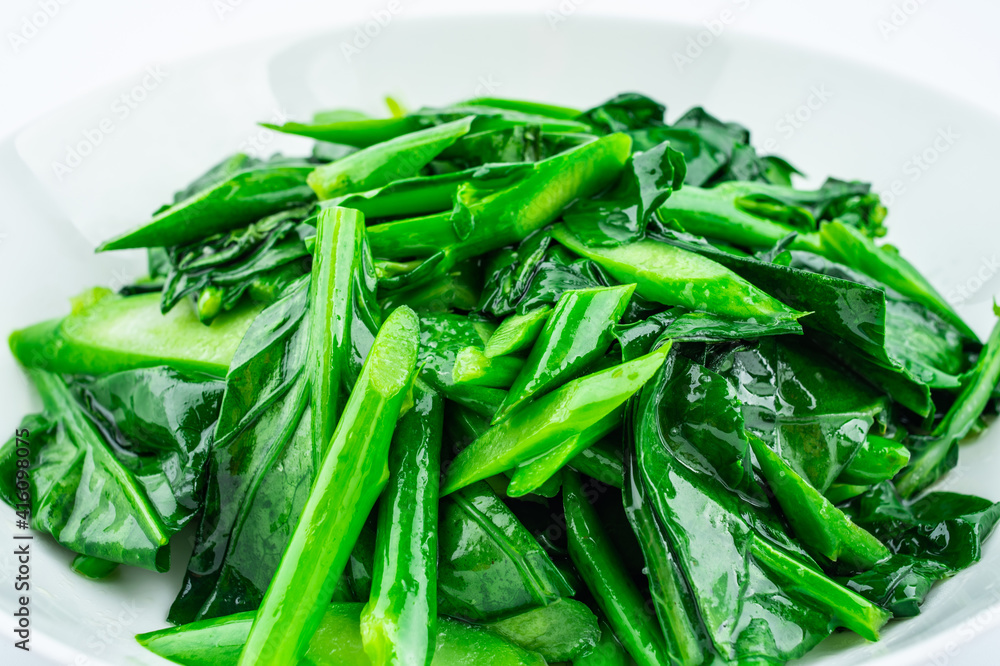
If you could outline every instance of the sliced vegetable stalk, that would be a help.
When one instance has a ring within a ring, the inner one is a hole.
[[[278,211],[314,201],[315,195],[306,182],[314,167],[301,162],[297,165],[260,165],[238,172],[223,182],[212,185],[159,212],[147,223],[124,233],[100,245],[96,251],[101,251],[148,247],[167,247],[186,244],[249,224]]]
[[[474,347],[466,347],[456,357],[452,375],[456,384],[465,384],[507,389],[513,384],[524,365],[524,360],[513,356],[488,357],[481,349]]]
[[[558,474],[563,467],[571,461],[575,461],[579,455],[621,425],[622,417],[622,409],[617,409],[593,425],[581,432],[572,436],[546,453],[516,468],[507,489],[507,496],[519,497],[535,491]]]
[[[369,147],[317,168],[308,177],[308,184],[321,199],[329,199],[335,196],[381,187],[395,180],[414,176],[443,150],[469,131],[473,120],[469,117],[400,136]]]
[[[209,328],[200,323],[192,308],[183,303],[165,315],[161,314],[158,294],[147,294],[125,297],[116,296],[105,290],[96,289],[78,298],[71,314],[63,319],[44,322],[14,332],[8,340],[13,353],[23,366],[66,374],[102,374],[138,368],[167,365],[186,372],[201,372],[220,377],[225,376],[241,340],[260,311],[258,307],[241,307],[219,315]]]
[[[874,485],[890,479],[907,466],[910,458],[910,451],[900,442],[870,433],[862,446],[836,479],[839,484],[862,486]]]
[[[431,663],[435,648],[437,612],[438,504],[440,457],[443,423],[443,398],[418,380],[414,384],[414,406],[400,418],[389,454],[389,482],[380,503],[377,546],[372,594],[361,616],[361,629],[365,649],[374,663],[423,665]]]
[[[399,179],[377,189],[345,195],[323,202],[323,206],[337,205],[357,209],[368,219],[395,217],[410,217],[444,211],[452,207],[456,195],[460,188],[474,184],[485,189],[508,186],[531,170],[531,165],[527,163],[511,163],[507,164],[488,164],[478,167],[443,174]]]
[[[392,259],[426,257],[432,258],[407,277],[410,282],[427,279],[447,271],[458,262],[518,241],[554,220],[566,205],[578,197],[591,195],[615,180],[628,156],[630,142],[624,135],[612,135],[537,163],[532,172],[516,185],[494,192],[483,193],[464,191],[452,212],[427,217],[391,222],[371,227],[369,235],[375,257]]]
[[[601,265],[616,279],[625,283],[636,283],[636,294],[666,305],[679,305],[694,310],[703,310],[740,319],[747,319],[765,322],[791,322],[804,315],[786,306],[717,262],[670,245],[650,240],[641,240],[615,247],[588,247],[566,225],[554,226],[553,235],[557,240],[572,251]]]
[[[623,285],[614,287],[569,291],[561,296],[534,344],[524,366],[518,374],[504,402],[493,419],[494,424],[515,411],[534,396],[538,396],[579,375],[590,364],[605,354],[614,339],[613,329],[624,313],[636,285]]]
[[[975,366],[968,374],[964,388],[941,421],[935,428],[930,439],[911,459],[909,465],[896,480],[896,487],[904,498],[909,497],[930,485],[955,464],[956,457],[952,455],[958,442],[968,434],[993,395],[1000,379],[1000,323],[998,321],[982,350]],[[1000,308],[994,306],[994,312],[1000,316]]]
[[[414,375],[419,335],[419,320],[411,310],[401,307],[388,317],[377,337],[357,383],[346,405],[298,523],[258,612],[240,659],[242,664],[255,664],[262,660],[272,664],[296,664],[305,652],[343,571],[363,523],[387,481],[388,448],[406,391]]]
[[[254,617],[254,612],[244,612],[219,618],[197,622],[138,635],[136,639],[141,645],[159,656],[184,666],[235,666],[250,633]],[[545,660],[536,653],[523,649],[489,630],[442,617],[438,622],[435,638],[437,646],[430,664],[434,666],[487,663],[493,666],[545,666]],[[310,638],[302,662],[319,666],[371,666],[372,662],[363,650],[359,619],[362,609],[362,603],[334,603],[326,606],[316,631]]]
[[[519,315],[515,314],[510,316],[503,321],[485,344],[484,354],[491,358],[515,353],[531,348],[545,324],[551,312],[551,307],[544,306]]]
[[[324,447],[331,439],[339,414],[341,376],[348,371],[351,353],[350,336],[353,323],[352,303],[354,299],[355,277],[363,260],[364,240],[364,217],[356,211],[344,208],[329,208],[321,211],[316,218],[317,235],[309,291],[309,331],[308,366],[310,370],[312,427],[315,439]]]
[[[609,537],[601,525],[596,511],[586,496],[578,474],[566,471],[563,478],[563,499],[568,529],[570,555],[576,567],[617,635],[633,659],[642,666],[658,666],[672,662],[654,614],[650,613],[642,595],[631,579],[626,568]]]
[[[645,383],[661,366],[669,349],[669,344],[635,360],[573,380],[496,424],[459,454],[448,469],[442,486],[442,495],[446,495],[475,481],[487,478],[543,454],[569,437],[576,435],[598,422],[621,405]]]
[[[845,514],[800,476],[779,456],[758,438],[750,435],[749,440],[762,472],[796,534],[804,544],[814,549],[833,561],[842,561],[857,570],[861,571],[872,568],[878,562],[889,557],[891,551],[875,537],[851,521]]]
[[[378,119],[370,118],[363,114],[328,112],[317,113],[313,123],[287,122],[281,125],[269,123],[260,123],[264,127],[286,133],[309,137],[320,141],[362,148],[374,145],[420,129],[424,126],[420,119],[413,117]]]
[[[624,481],[623,455],[620,438],[610,436],[599,441],[583,450],[570,460],[569,464],[571,468],[607,485],[622,489]]]

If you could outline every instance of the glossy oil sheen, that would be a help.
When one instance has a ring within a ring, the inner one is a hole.
[[[442,500],[440,519],[439,609],[441,613],[475,622],[485,622],[505,618],[535,607],[552,603],[560,598],[574,595],[574,590],[533,536],[484,481],[472,485]]]
[[[163,572],[169,564],[169,538],[190,522],[198,510],[205,480],[200,472],[208,456],[214,421],[222,394],[221,381],[188,378],[166,367],[120,372],[98,378],[83,378],[67,383],[62,377],[38,370],[28,372],[43,399],[44,415],[27,417],[21,424],[33,448],[31,483],[33,529],[50,534],[58,542],[73,551],[107,563],[123,563]],[[0,496],[11,505],[16,504],[17,438],[12,438],[0,450],[0,467],[6,474],[0,482]]]
[[[413,405],[399,420],[389,453],[389,481],[380,501],[374,577],[371,596],[361,616],[361,629],[366,651],[375,663],[408,664],[419,666],[431,663],[437,631],[438,500],[444,407],[443,397],[418,380],[414,385]]]
[[[563,478],[563,499],[569,533],[570,555],[604,614],[629,653],[640,666],[656,666],[670,662],[658,624],[653,617],[643,611],[644,600],[638,588],[630,578],[627,570],[610,538],[601,526],[597,513],[586,497],[578,475],[569,471]]]
[[[236,664],[253,623],[253,613],[248,612],[138,635],[137,640],[150,651],[183,666],[228,666]],[[486,662],[493,666],[544,666],[544,660],[536,654],[520,648],[492,632],[447,618],[441,618],[435,638],[437,646],[430,664],[434,666],[478,666]],[[335,603],[328,606],[301,663],[319,666],[372,666],[362,647],[359,618],[363,605],[359,603]]]
[[[488,477],[538,456],[570,436],[577,434],[601,420],[632,396],[658,370],[668,349],[662,348],[643,357],[577,379],[536,401],[517,414],[502,420],[460,453],[447,471],[441,493],[447,494],[471,483]]]
[[[13,333],[10,339],[11,350],[23,365],[68,374],[100,374],[136,368],[169,365],[183,371],[203,372],[224,378],[241,339],[261,310],[254,306],[241,307],[219,316],[210,328],[199,322],[192,309],[185,302],[162,316],[157,294],[143,294],[124,298],[109,295],[59,320],[41,323]]]
[[[282,209],[313,201],[315,196],[305,182],[313,168],[309,166],[264,167],[243,171],[208,189],[201,191],[155,215],[151,221],[101,245],[99,251],[144,247],[168,246],[188,243],[206,236],[243,226]]]
[[[689,308],[763,322],[796,320],[801,315],[720,264],[700,256],[669,245],[648,240],[641,240],[611,248],[585,246],[568,227],[557,225],[553,232],[556,239],[573,251],[598,263],[620,282],[635,283],[637,294],[666,305],[681,305]]]
[[[410,309],[402,308],[391,314],[379,332],[361,375],[348,401],[291,539],[255,618],[254,625],[240,659],[240,663],[253,664],[263,659],[272,664],[295,664],[304,653],[346,564],[364,521],[386,483],[388,448],[405,392],[413,376],[417,353],[419,324],[416,316]]]
[[[531,349],[527,359],[511,386],[507,397],[494,418],[495,423],[534,396],[539,396],[583,373],[587,366],[605,353],[613,340],[612,328],[621,319],[634,288],[633,284],[614,287],[566,292],[560,298]]]

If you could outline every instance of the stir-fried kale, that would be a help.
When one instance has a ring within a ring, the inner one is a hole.
[[[44,400],[0,452],[0,499],[30,514],[31,526],[77,554],[73,571],[104,579],[120,564],[166,570],[170,538],[188,523],[196,524],[194,549],[168,619],[180,626],[136,637],[151,651],[181,664],[327,663],[446,664],[778,664],[799,658],[840,627],[873,641],[890,618],[917,615],[932,586],[979,561],[1000,514],[993,500],[927,489],[958,463],[958,442],[984,428],[1000,397],[1000,324],[983,343],[933,285],[883,239],[887,212],[868,183],[831,178],[814,191],[793,186],[798,171],[781,157],[758,155],[747,128],[694,107],[670,123],[664,104],[627,92],[586,110],[518,100],[482,98],[407,113],[393,100],[389,119],[338,108],[272,129],[317,140],[311,158],[228,158],[180,191],[148,221],[99,249],[148,248],[149,275],[115,295],[97,288],[75,299],[71,315],[14,332],[10,346]]]

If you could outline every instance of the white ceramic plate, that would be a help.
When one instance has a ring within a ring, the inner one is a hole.
[[[411,106],[442,104],[480,95],[518,97],[586,107],[621,91],[638,90],[668,103],[671,119],[695,103],[752,128],[758,145],[789,158],[818,184],[827,174],[873,181],[878,191],[891,193],[890,238],[940,288],[982,335],[991,327],[990,301],[1000,288],[1000,229],[995,220],[996,156],[1000,154],[1000,124],[996,118],[912,84],[850,63],[779,45],[662,23],[591,20],[572,16],[552,27],[542,15],[521,19],[390,21],[367,40],[350,31],[258,44],[148,70],[42,119],[0,144],[0,311],[3,331],[67,312],[67,298],[90,284],[122,286],[144,272],[141,253],[92,254],[95,243],[145,218],[183,184],[226,155],[240,149],[267,154],[275,150],[306,152],[311,142],[261,131],[254,122],[308,118],[315,109],[349,106],[380,113],[382,96],[391,94]],[[185,532],[175,540],[173,571],[165,576],[129,568],[111,582],[89,582],[68,571],[70,555],[45,536],[35,538],[31,568],[32,654],[13,650],[9,624],[14,605],[12,548],[0,544],[0,613],[4,615],[1,663],[146,664],[165,663],[138,647],[131,635],[164,626],[165,611],[177,590],[191,544]],[[889,625],[879,643],[869,644],[848,633],[832,637],[800,663],[829,666],[976,665],[1000,662],[1000,537],[993,538],[981,563],[933,590],[921,617]],[[1000,501],[1000,425],[963,450],[960,466],[942,485]],[[39,404],[9,354],[0,354],[0,430],[6,439],[24,414]],[[0,540],[10,544],[14,514],[3,506]]]

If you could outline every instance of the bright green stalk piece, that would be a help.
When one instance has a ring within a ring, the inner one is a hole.
[[[563,598],[553,603],[486,625],[492,631],[525,649],[536,652],[550,662],[568,661],[587,653],[596,646],[600,636],[600,630],[596,616],[586,605],[573,599]]]
[[[642,594],[632,580],[625,565],[609,537],[605,532],[595,509],[585,496],[579,476],[572,472],[566,472],[563,479],[563,499],[568,531],[570,556],[603,613],[628,652],[640,666],[661,666],[672,661],[665,644],[663,636],[654,614],[647,612]]]
[[[362,148],[388,141],[422,128],[421,120],[415,117],[376,119],[359,117],[355,119],[343,113],[337,114],[330,113],[327,118],[318,116],[313,123],[288,122],[281,125],[260,123],[264,127],[285,133],[303,136],[322,141]]]
[[[470,130],[473,118],[467,117],[458,120],[400,136],[369,147],[317,168],[308,176],[308,184],[322,200],[336,196],[383,186],[395,180],[414,176],[441,152]]]
[[[794,321],[804,314],[786,306],[724,266],[710,259],[668,244],[650,240],[642,240],[613,247],[588,247],[562,223],[553,227],[553,236],[570,250],[601,265],[616,279],[625,283],[636,283],[636,293],[649,299],[668,305],[679,305],[694,310],[702,310],[735,318],[777,323]]]
[[[516,353],[523,350],[531,348],[545,324],[547,319],[551,312],[551,307],[543,306],[520,315],[516,314],[510,316],[501,323],[486,343],[484,354],[491,358]]]
[[[43,369],[56,373],[97,375],[138,368],[168,365],[181,371],[202,372],[219,377],[225,377],[240,341],[260,311],[260,307],[242,307],[220,314],[210,326],[203,325],[188,304],[181,304],[166,314],[160,314],[160,294],[145,294],[127,297],[115,296],[104,290],[93,290],[105,295],[73,309],[72,314],[60,320],[50,320],[13,332],[9,342],[13,354],[24,366]]]
[[[866,570],[891,555],[889,549],[871,534],[851,521],[849,517],[800,476],[777,454],[758,438],[748,433],[748,438],[763,474],[796,534],[803,543],[834,561],[841,561],[858,570]]]
[[[969,433],[991,398],[1000,379],[1000,322],[997,322],[980,354],[975,366],[968,374],[965,386],[942,420],[933,431],[931,441],[912,458],[909,466],[896,481],[896,487],[902,498],[907,498],[931,484],[955,464],[949,457],[957,443]],[[1000,308],[994,304],[994,312],[1000,316]]]
[[[614,327],[622,317],[636,285],[628,285],[568,291],[560,297],[502,405],[492,420],[496,423],[534,397],[543,394],[577,376],[590,364],[605,354],[614,339]]]
[[[644,571],[649,583],[650,596],[668,652],[681,666],[700,666],[706,662],[706,653],[710,651],[709,642],[699,619],[696,601],[686,581],[679,562],[670,545],[670,537],[659,517],[649,496],[639,463],[633,432],[633,424],[630,416],[626,423],[626,436],[623,459],[623,503],[626,516],[638,541],[643,555]]]
[[[858,496],[869,490],[870,486],[862,486],[835,483],[826,490],[825,496],[832,504],[837,505],[843,502]]]
[[[136,640],[153,653],[184,666],[235,666],[249,634],[255,613],[251,611],[192,623],[137,635]],[[489,630],[441,616],[438,620],[435,652],[430,666],[454,666],[462,664],[488,664],[492,666],[545,666],[545,660],[539,655],[521,648]],[[372,662],[363,650],[359,621],[362,603],[334,603],[327,606],[303,657],[298,663],[302,666],[371,666]]]
[[[373,255],[386,260],[436,255],[430,275],[438,275],[459,262],[517,242],[556,219],[565,207],[578,198],[587,197],[607,187],[617,179],[629,155],[631,140],[623,134],[613,134],[534,164],[533,170],[515,185],[495,191],[482,192],[474,188],[468,188],[458,194],[459,203],[451,212],[375,225],[368,229]]]
[[[556,476],[563,467],[582,452],[600,440],[620,425],[622,420],[622,409],[617,409],[600,421],[580,433],[569,438],[541,456],[518,467],[513,474],[506,495],[513,497],[519,497],[535,491],[552,478]]]
[[[670,345],[664,345],[655,351],[631,361],[577,379],[546,395],[495,425],[460,453],[449,468],[442,489],[443,496],[479,480],[487,478],[535,458],[605,418],[642,387],[663,363]]]
[[[295,530],[261,605],[239,662],[245,665],[265,663],[277,666],[296,664],[304,653],[323,615],[364,523],[388,479],[388,448],[406,392],[414,376],[419,334],[419,320],[412,310],[400,307],[388,317],[377,336],[358,380],[347,402]]]
[[[88,555],[78,554],[74,558],[71,564],[71,570],[80,575],[93,580],[100,580],[105,579],[117,570],[119,563]]]
[[[531,171],[532,163],[503,163],[499,164],[488,164],[460,171],[428,176],[419,176],[397,180],[377,189],[345,195],[323,202],[323,207],[335,205],[358,209],[368,220],[385,217],[409,217],[440,212],[451,208],[458,190],[469,183],[498,188],[508,186]]]
[[[554,105],[521,100],[487,97],[480,97],[461,103],[457,106],[478,106],[509,110],[517,112],[570,121],[577,120],[581,113],[578,109]]]
[[[337,422],[342,372],[346,371],[352,351],[349,338],[352,321],[352,291],[358,262],[363,261],[364,217],[356,211],[344,207],[321,210],[316,219],[317,237],[313,253],[313,264],[309,295],[309,352],[308,363],[311,385],[311,418],[314,438],[324,446],[330,441]]]
[[[910,459],[910,451],[900,442],[875,435],[869,434],[862,446],[836,479],[836,483],[854,486],[864,486],[875,485],[892,478],[907,465]]]
[[[755,535],[751,544],[751,552],[757,561],[800,594],[808,598],[821,609],[834,617],[840,626],[847,628],[872,641],[879,640],[879,630],[893,617],[890,613],[829,578],[821,572],[806,565]]]
[[[524,361],[520,358],[509,356],[487,357],[480,348],[468,347],[457,353],[453,370],[453,377],[455,384],[464,384],[497,388],[509,388],[524,367]]]
[[[186,244],[210,236],[244,226],[284,209],[314,201],[316,197],[307,185],[307,179],[314,167],[308,166],[262,166],[240,172],[222,182],[200,191],[154,215],[151,221],[107,241],[97,248],[97,252],[144,247],[167,247]]]
[[[607,485],[622,489],[624,481],[624,471],[622,447],[620,438],[609,437],[601,440],[585,449],[570,460],[569,466],[579,472]]]
[[[726,182],[711,188],[703,188],[686,185],[672,194],[657,211],[657,216],[665,222],[676,220],[686,231],[701,236],[722,240],[735,245],[752,248],[769,248],[793,232],[799,232],[792,247],[796,249],[817,251],[820,244],[817,233],[804,232],[801,228],[777,222],[748,212],[733,202],[746,194],[746,184],[739,182]],[[755,182],[749,187],[753,190],[766,190],[767,186]],[[787,188],[774,188],[779,191],[787,191]]]
[[[373,591],[361,617],[361,630],[366,652],[375,664],[422,666],[431,663],[435,647],[437,616],[438,502],[444,406],[441,396],[418,380],[414,384],[414,406],[399,419],[389,455],[389,482],[380,502]]]
[[[891,246],[876,246],[873,240],[856,228],[836,220],[822,225],[819,234],[821,248],[818,253],[851,267],[888,286],[903,295],[929,308],[955,327],[970,340],[979,341],[978,337],[948,302],[920,272]]]

